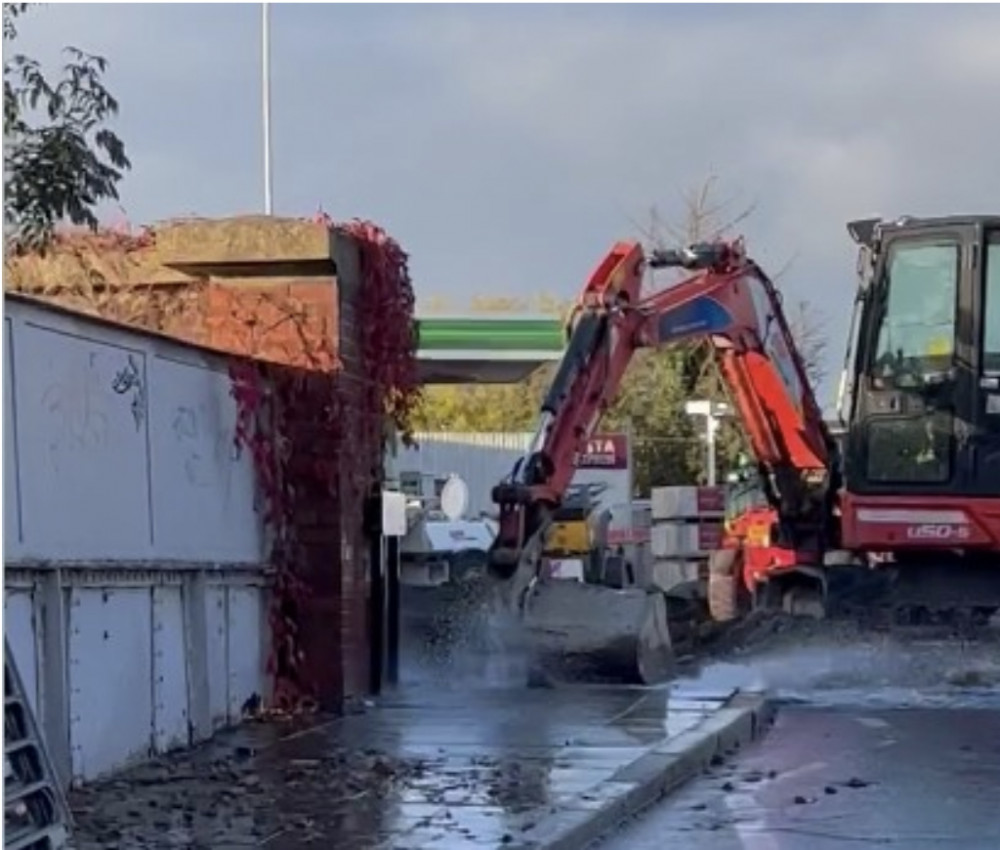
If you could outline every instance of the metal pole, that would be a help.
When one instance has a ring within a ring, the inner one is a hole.
[[[707,480],[708,486],[715,486],[717,477],[716,468],[716,432],[718,425],[718,419],[713,413],[709,413],[706,418],[707,446]]]
[[[627,496],[631,507],[635,498],[634,467],[634,450],[633,445],[634,435],[633,424],[630,417],[626,423],[625,434],[626,432],[626,443],[627,483]]]
[[[261,7],[262,15],[261,43],[262,53],[262,110],[264,189],[264,211],[266,215],[272,215],[273,209],[273,193],[271,155],[271,116],[270,79],[270,19],[269,6],[268,2],[263,2]]]

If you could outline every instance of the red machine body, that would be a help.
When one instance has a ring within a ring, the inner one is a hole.
[[[741,584],[753,597],[762,585],[807,579],[825,594],[828,565],[892,565],[913,578],[936,572],[951,589],[971,569],[972,604],[985,609],[1000,606],[1000,218],[966,218],[853,223],[849,229],[861,248],[861,276],[841,392],[842,441],[834,437],[822,417],[774,285],[737,242],[701,245],[679,252],[653,252],[647,259],[637,242],[617,243],[587,281],[568,324],[568,347],[544,401],[531,450],[492,495],[500,510],[499,532],[490,555],[491,572],[508,579],[523,565],[573,477],[573,460],[608,409],[637,350],[702,339],[710,341],[753,452],[761,500],[730,517],[723,547],[709,565],[720,617],[735,616]],[[659,292],[641,296],[645,266],[687,268],[691,276]],[[941,582],[925,582],[939,597]]]
[[[844,491],[840,501],[841,509],[842,537],[845,548],[859,551],[890,552],[925,551],[929,548],[959,549],[995,554],[1000,561],[1000,500],[987,498],[903,496],[891,498],[880,496],[860,496]]]

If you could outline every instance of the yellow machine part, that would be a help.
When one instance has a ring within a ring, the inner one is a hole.
[[[572,554],[585,555],[591,548],[590,532],[589,525],[586,518],[569,520],[555,520],[548,530],[543,554]]]

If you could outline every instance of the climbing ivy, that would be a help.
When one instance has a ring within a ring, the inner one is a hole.
[[[311,589],[302,572],[306,549],[302,530],[316,521],[317,509],[338,495],[347,504],[361,505],[363,497],[379,484],[387,422],[405,437],[411,433],[412,417],[420,396],[412,318],[414,300],[406,253],[383,230],[370,222],[354,221],[339,229],[359,247],[361,286],[357,296],[358,374],[346,374],[342,359],[336,368],[304,370],[243,359],[231,363],[231,393],[237,404],[236,444],[251,454],[263,503],[263,520],[270,539],[270,565],[275,573],[269,613],[272,647],[267,669],[274,678],[274,708],[289,710],[308,707],[316,694],[309,676],[309,659],[300,634],[301,616]],[[335,516],[318,521],[335,523]]]

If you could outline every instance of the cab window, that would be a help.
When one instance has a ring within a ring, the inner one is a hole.
[[[983,359],[983,370],[990,374],[1000,374],[1000,233],[993,233],[990,237],[986,254],[986,259]]]
[[[931,375],[946,372],[951,366],[955,343],[956,311],[960,254],[957,242],[917,242],[891,245],[886,267],[883,311],[878,332],[873,377],[878,384],[900,388],[921,386]]]

